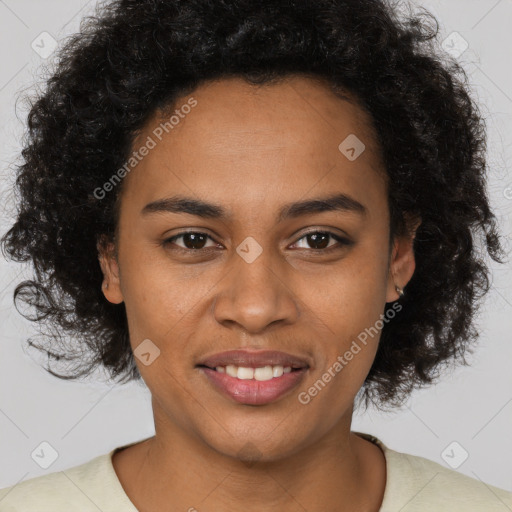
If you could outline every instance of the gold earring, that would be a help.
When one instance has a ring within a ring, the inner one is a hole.
[[[395,285],[395,289],[401,298],[404,294],[403,288],[398,287],[400,286]]]

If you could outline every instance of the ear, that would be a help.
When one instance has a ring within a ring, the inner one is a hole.
[[[124,299],[120,287],[119,266],[117,260],[115,245],[112,241],[108,241],[106,237],[102,236],[97,243],[98,257],[101,268],[104,278],[102,285],[102,290],[105,297],[109,302],[116,304],[122,303]]]
[[[394,287],[397,286],[403,289],[411,278],[415,270],[415,257],[413,248],[413,244],[417,229],[422,222],[421,218],[406,216],[406,220],[409,227],[409,233],[401,236],[395,239],[390,261],[390,266],[388,274],[388,278],[386,298],[386,302],[392,302],[401,297]]]

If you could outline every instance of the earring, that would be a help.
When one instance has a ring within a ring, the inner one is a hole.
[[[103,285],[104,288],[107,289],[108,289],[108,283],[105,282]]]
[[[398,287],[400,286],[395,285],[395,289],[401,298],[404,294],[403,288]]]

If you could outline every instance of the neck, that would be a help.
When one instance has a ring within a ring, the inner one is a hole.
[[[119,457],[116,471],[131,500],[140,511],[149,511],[167,509],[193,511],[210,510],[221,512],[243,509],[248,512],[265,510],[296,511],[334,510],[338,512],[359,511],[378,512],[385,487],[385,457],[379,448],[350,431],[351,415],[333,428],[323,437],[285,457],[272,460],[255,449],[251,452],[249,447],[241,451],[239,457],[231,457],[217,451],[189,432],[167,423],[156,422],[156,436],[134,446],[129,460],[121,468]]]

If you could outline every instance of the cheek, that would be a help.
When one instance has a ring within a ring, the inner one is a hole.
[[[334,424],[339,420],[339,416],[346,410],[363,384],[375,358],[381,334],[381,320],[383,312],[382,302],[358,287],[350,297],[343,292],[329,300],[323,298],[317,305],[317,315],[322,315],[322,323],[329,326],[323,329],[318,341],[321,347],[315,354],[320,363],[302,391],[301,403],[309,403],[308,407],[324,417],[327,423]]]
[[[386,295],[385,262],[380,258],[372,255],[371,251],[367,250],[352,255],[325,276],[315,281],[315,287],[310,287],[309,295],[304,294],[313,322],[317,321],[318,325],[314,330],[318,335],[322,348],[319,352],[323,360],[314,378],[330,382],[325,386],[330,389],[324,393],[333,401],[343,400],[342,395],[351,395],[356,393],[363,382],[374,360],[380,338]]]
[[[212,287],[215,280],[211,272],[205,272],[206,267],[202,268],[183,265],[171,262],[160,249],[153,248],[146,251],[133,251],[122,262],[122,283],[123,293],[130,330],[135,334],[147,337],[151,335],[161,337],[184,319],[191,314]]]
[[[386,298],[386,274],[385,262],[380,258],[371,257],[369,253],[362,250],[352,253],[350,257],[311,279],[304,279],[301,294],[308,306],[330,331],[334,335],[343,339],[347,336],[358,332],[374,324],[384,310]]]

